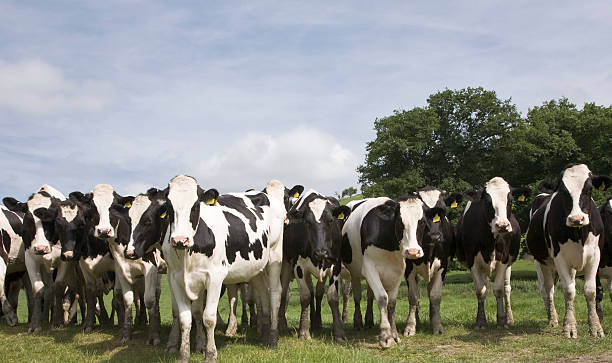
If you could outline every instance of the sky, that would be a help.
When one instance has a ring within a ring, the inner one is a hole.
[[[43,184],[50,184],[67,195],[74,190],[89,192],[96,184],[109,183],[122,195],[144,192],[151,186],[162,188],[177,174],[194,175],[202,187],[231,192],[263,187],[270,179],[278,179],[290,187],[298,183],[329,195],[351,186],[359,187],[356,167],[364,162],[366,142],[374,140],[373,121],[396,111],[425,105],[428,96],[440,90],[482,86],[513,102],[524,116],[530,107],[565,96],[578,106],[590,101],[602,105],[612,104],[612,4],[604,1],[577,2],[573,1],[386,1],[283,2],[261,1],[0,1],[0,194],[24,200]]]

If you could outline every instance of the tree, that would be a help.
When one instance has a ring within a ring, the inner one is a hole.
[[[349,187],[349,188],[344,189],[341,196],[342,198],[349,197],[350,197],[357,193],[357,189],[353,187]]]

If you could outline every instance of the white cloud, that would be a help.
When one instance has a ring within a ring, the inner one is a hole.
[[[23,60],[11,63],[0,61],[0,109],[4,108],[14,112],[30,115],[50,115],[71,112],[99,112],[105,109],[113,101],[114,95],[112,86],[105,82],[87,80],[77,81],[66,78],[61,69],[39,60]]]
[[[358,157],[331,135],[312,128],[299,127],[287,132],[274,135],[259,133],[251,133],[226,146],[222,151],[216,152],[201,162],[196,169],[196,176],[203,187],[214,187],[223,191],[240,191],[251,188],[262,188],[270,179],[279,179],[288,186],[301,184],[308,188],[314,188],[323,193],[331,195],[339,186],[346,187],[355,185],[357,167],[360,161]]]

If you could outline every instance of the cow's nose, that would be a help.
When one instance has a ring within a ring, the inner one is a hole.
[[[189,238],[185,236],[176,236],[171,238],[171,243],[174,247],[183,248],[188,247],[189,243]]]
[[[112,228],[98,228],[98,234],[103,237],[113,237],[113,233]]]
[[[125,256],[128,258],[133,259],[135,256],[135,251],[132,249],[128,249],[126,248],[125,252]]]
[[[584,216],[571,216],[567,218],[571,226],[581,226],[584,224],[585,220]]]
[[[503,233],[507,232],[511,232],[511,227],[509,223],[507,222],[500,222],[495,225],[498,232]]]
[[[46,246],[38,246],[34,247],[35,254],[47,254],[49,252],[49,248]]]
[[[404,254],[406,258],[411,259],[417,259],[423,256],[423,252],[422,249],[416,248],[408,248],[405,252]]]
[[[322,249],[316,249],[314,255],[315,253],[315,256],[318,261],[322,261],[326,259],[328,257],[328,253],[326,250]]]

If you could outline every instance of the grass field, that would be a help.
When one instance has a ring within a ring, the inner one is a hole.
[[[513,265],[512,292],[512,305],[516,324],[508,330],[495,328],[495,301],[490,287],[488,292],[487,309],[488,328],[483,331],[473,331],[477,305],[468,271],[454,271],[448,274],[443,291],[441,311],[445,333],[437,336],[432,335],[428,318],[428,303],[425,286],[421,286],[421,322],[414,337],[402,339],[401,343],[387,350],[381,350],[377,343],[378,328],[356,331],[352,328],[353,303],[351,299],[348,322],[345,327],[349,343],[344,345],[334,343],[331,331],[331,314],[324,298],[323,330],[312,332],[312,341],[297,340],[299,320],[299,300],[295,281],[292,286],[292,296],[287,316],[291,332],[280,337],[278,348],[273,350],[258,346],[255,332],[239,327],[239,335],[231,340],[223,336],[225,326],[217,327],[216,340],[220,362],[253,362],[265,361],[318,362],[443,361],[489,361],[498,360],[523,361],[612,361],[612,323],[612,305],[606,293],[603,306],[606,317],[603,326],[607,336],[602,339],[592,338],[588,333],[586,305],[582,291],[582,280],[577,281],[578,294],[575,300],[579,339],[569,340],[562,336],[560,328],[548,328],[544,306],[537,290],[537,279],[531,262],[522,260]],[[16,327],[8,327],[3,320],[0,324],[0,357],[3,362],[79,362],[102,361],[125,362],[171,362],[176,360],[176,355],[163,352],[171,322],[171,310],[169,290],[164,276],[161,301],[162,327],[162,344],[157,347],[145,346],[146,328],[136,327],[131,341],[126,345],[121,345],[116,338],[118,328],[97,329],[93,334],[82,334],[80,326],[51,330],[47,327],[38,335],[27,334],[25,300],[21,302],[19,309],[20,324]],[[398,331],[403,332],[408,311],[407,289],[403,282],[397,307]],[[556,303],[561,321],[565,311],[562,294],[558,289]],[[227,320],[227,299],[225,295],[220,305],[221,315]],[[192,361],[203,361],[203,355],[193,354]]]

